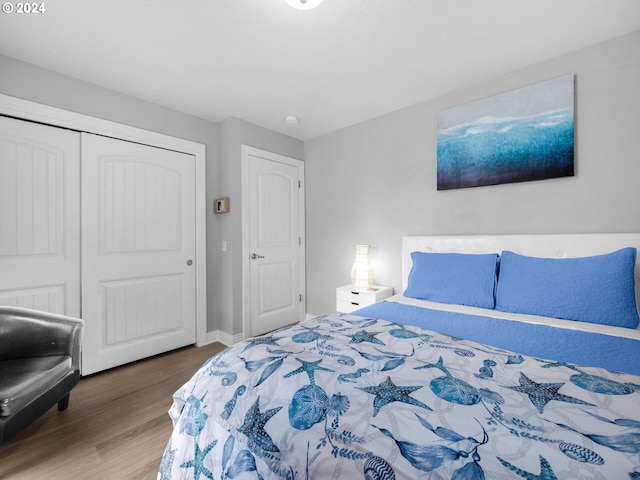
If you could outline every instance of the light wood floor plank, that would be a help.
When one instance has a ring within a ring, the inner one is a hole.
[[[172,403],[172,394],[186,382],[207,359],[225,348],[221,343],[216,343],[202,347],[188,347],[83,378],[72,392],[68,409],[58,413],[56,406],[0,450],[0,480],[23,480],[39,478],[50,480],[155,480],[160,460],[172,429],[171,421],[167,413]]]

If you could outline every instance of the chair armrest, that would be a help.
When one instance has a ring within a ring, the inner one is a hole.
[[[5,360],[56,355],[70,355],[75,369],[79,370],[80,353],[83,325],[83,320],[76,318],[40,311],[21,308],[0,306],[0,356],[0,360]]]

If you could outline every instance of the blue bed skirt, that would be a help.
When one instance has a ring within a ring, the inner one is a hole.
[[[453,312],[443,311],[385,301],[352,312],[353,315],[382,319],[435,331],[454,337],[462,338],[493,346],[520,354],[546,359],[588,366],[602,367],[610,370],[640,375],[640,340],[631,339],[552,326],[535,324]]]

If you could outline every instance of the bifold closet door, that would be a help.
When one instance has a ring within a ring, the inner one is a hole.
[[[40,310],[80,317],[80,182],[79,147],[80,135],[76,132],[0,116],[0,304]]]
[[[186,345],[195,343],[195,158],[190,155],[89,134],[81,135],[82,177],[82,309],[85,326],[81,372],[85,375]]]

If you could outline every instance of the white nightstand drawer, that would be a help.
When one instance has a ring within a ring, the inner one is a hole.
[[[375,303],[385,298],[390,297],[393,293],[392,287],[378,286],[375,285],[368,289],[355,288],[352,284],[336,288],[336,308],[338,312],[349,313],[355,310]]]
[[[356,289],[350,289],[352,288],[346,289],[342,287],[336,290],[336,296],[337,300],[347,301],[358,300],[367,297],[371,297],[370,295],[362,294]]]

